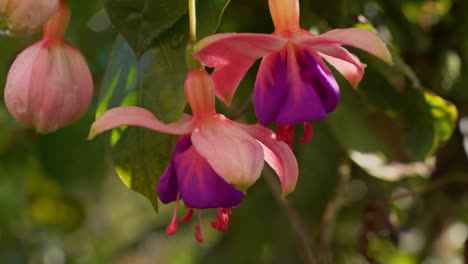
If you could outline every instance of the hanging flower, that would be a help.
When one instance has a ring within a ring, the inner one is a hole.
[[[44,38],[28,48],[20,54],[11,67],[7,79],[4,97],[7,108],[11,115],[20,123],[29,128],[33,128],[40,133],[50,133],[81,118],[91,102],[93,93],[93,82],[91,74],[85,60],[79,51],[63,39],[70,17],[70,12],[67,3],[62,0],[56,13],[44,27]]]
[[[9,35],[28,35],[39,32],[42,27],[54,13],[57,9],[59,5],[59,0],[0,0],[0,34]]]
[[[230,104],[237,87],[247,71],[256,60],[263,57],[258,73],[255,85],[254,98],[255,111],[260,124],[267,126],[271,121],[280,126],[281,138],[288,139],[294,138],[294,133],[291,125],[318,120],[325,118],[327,114],[335,109],[340,97],[339,87],[333,75],[323,60],[324,59],[339,71],[353,87],[357,86],[363,76],[365,65],[355,56],[340,46],[345,45],[359,48],[391,64],[391,56],[384,42],[376,35],[365,30],[353,28],[332,30],[321,35],[315,35],[299,27],[299,0],[269,0],[270,11],[274,22],[275,32],[271,34],[229,33],[210,36],[200,41],[194,48],[195,52],[194,56],[209,67],[215,67],[212,76],[215,83],[216,93],[219,98],[226,103]],[[305,123],[306,135],[302,141],[310,138],[312,129],[309,124]]]
[[[170,163],[159,180],[157,188],[160,200],[164,203],[176,202],[173,219],[166,229],[168,234],[175,234],[178,225],[177,214],[179,201],[183,200],[189,211],[187,216],[182,219],[187,222],[193,214],[193,209],[198,209],[198,223],[195,233],[196,240],[202,242],[201,227],[201,209],[218,208],[218,219],[211,223],[213,227],[221,231],[226,231],[230,212],[230,208],[238,206],[244,197],[245,192],[259,177],[265,161],[273,168],[278,175],[282,184],[283,196],[294,190],[297,181],[298,171],[297,162],[292,152],[284,142],[277,141],[274,134],[270,130],[259,125],[246,125],[231,121],[222,115],[215,112],[215,103],[214,84],[208,73],[204,70],[191,70],[188,75],[185,84],[185,93],[192,110],[193,115],[180,122],[166,125],[157,119],[151,112],[139,107],[121,107],[112,109],[103,114],[91,127],[90,139],[107,130],[121,126],[138,126],[169,134],[180,135],[175,147]]]

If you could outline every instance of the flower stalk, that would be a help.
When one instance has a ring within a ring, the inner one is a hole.
[[[194,44],[197,42],[196,37],[196,0],[188,0],[189,12],[189,42],[190,44]]]
[[[197,41],[196,32],[196,0],[188,0],[189,18],[189,42],[186,49],[186,64],[189,71],[192,70],[200,70],[204,69],[204,67],[198,60],[194,58],[193,54],[194,54],[193,48]]]

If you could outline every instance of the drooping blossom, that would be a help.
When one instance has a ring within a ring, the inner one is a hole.
[[[263,58],[256,79],[254,95],[254,106],[259,123],[265,126],[273,122],[280,126],[278,132],[279,136],[285,140],[294,138],[294,129],[291,125],[305,122],[306,135],[302,141],[306,141],[311,135],[312,128],[306,122],[324,119],[336,107],[340,97],[339,87],[330,70],[323,60],[324,59],[340,72],[353,87],[357,86],[363,76],[365,65],[355,56],[340,46],[344,45],[361,49],[391,64],[391,56],[384,42],[376,35],[366,30],[354,28],[332,30],[320,35],[315,35],[299,27],[299,0],[269,0],[269,5],[276,32],[270,34],[230,33],[213,35],[201,40],[194,48],[195,52],[194,56],[209,67],[215,67],[212,75],[215,85],[217,96],[226,103],[230,104],[237,87],[247,71],[257,59]]]
[[[54,13],[57,9],[59,5],[59,0],[0,0],[0,34],[19,36],[28,35],[39,32],[42,27]]]
[[[178,228],[177,213],[180,199],[188,209],[188,214],[181,220],[188,221],[194,213],[195,208],[198,212],[198,224],[195,231],[195,237],[200,243],[203,239],[201,233],[201,209],[218,208],[218,219],[212,223],[212,227],[221,231],[226,231],[230,212],[230,208],[237,207],[243,199],[245,191],[259,178],[265,160],[275,171],[281,181],[283,196],[294,190],[297,181],[298,171],[297,161],[288,146],[284,143],[275,139],[275,135],[268,129],[260,125],[247,125],[234,122],[215,112],[215,101],[214,84],[208,73],[204,70],[190,70],[185,82],[185,93],[192,110],[193,116],[188,116],[182,121],[177,123],[165,124],[160,121],[149,111],[138,107],[120,107],[109,110],[96,120],[90,131],[90,139],[107,130],[121,126],[137,126],[168,134],[180,135],[168,166],[159,180],[157,189],[160,200],[164,203],[176,202],[173,218],[165,231],[170,235],[174,234]]]
[[[50,133],[81,118],[86,111],[91,102],[93,93],[93,80],[87,64],[81,53],[63,38],[70,18],[70,10],[65,0],[61,0],[57,11],[44,27],[44,36],[42,40],[29,47],[19,55],[12,65],[8,75],[4,96],[7,108],[11,115],[20,123],[29,128],[33,128],[40,133]]]

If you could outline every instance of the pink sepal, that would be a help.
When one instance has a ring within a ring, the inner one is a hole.
[[[263,148],[265,161],[270,165],[277,174],[281,182],[282,188],[282,196],[283,198],[294,190],[298,179],[298,163],[293,153],[287,144],[277,140],[275,134],[270,130],[260,125],[254,125],[236,124],[242,129],[260,142]]]
[[[192,119],[187,119],[177,123],[165,124],[159,120],[148,110],[138,107],[120,107],[111,109],[107,111],[92,124],[88,139],[92,139],[99,134],[108,130],[122,126],[137,126],[168,134],[181,135],[190,133],[192,130]]]
[[[322,57],[329,63],[338,71],[341,73],[353,88],[356,88],[363,76],[366,65],[360,62],[358,58],[345,49],[341,47],[333,46],[315,46],[314,48],[318,53]]]
[[[216,90],[216,95],[224,102],[229,105],[231,102],[237,88],[242,79],[255,60],[280,49],[288,42],[288,40],[271,34],[257,34],[245,33],[241,34],[235,33],[227,33],[225,34],[219,34],[210,36],[200,41],[194,48],[194,57],[198,59],[207,66],[215,68],[212,77],[214,81]]]
[[[294,42],[300,45],[306,46],[329,45],[342,45],[355,47],[367,52],[379,58],[389,64],[392,64],[392,57],[384,42],[375,34],[367,30],[355,28],[350,28],[346,29],[338,29],[332,30],[320,35],[312,36],[301,35],[295,38]]]

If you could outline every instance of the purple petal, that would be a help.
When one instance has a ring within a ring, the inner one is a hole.
[[[315,89],[316,84],[310,81],[314,79],[313,76],[317,74],[322,74],[321,68],[316,61],[311,61],[306,64],[302,61],[309,58],[298,52],[297,54],[293,45],[289,45],[285,53],[288,78],[287,83],[287,92],[280,110],[274,121],[279,125],[290,125],[304,122],[308,122],[322,119],[326,117],[327,112],[318,93]]]
[[[176,144],[175,148],[170,161],[167,167],[162,175],[159,180],[157,187],[158,196],[162,203],[166,204],[176,200],[179,191],[179,187],[177,181],[176,172],[174,164],[174,156],[185,151],[192,145],[191,143],[190,136],[186,135],[185,136],[181,136]]]
[[[340,94],[339,87],[334,76],[325,64],[319,62],[322,62],[320,57],[313,51],[301,50],[298,57],[298,62],[301,68],[301,74],[305,80],[312,84],[313,89],[317,92],[319,96],[326,111],[329,112],[333,111],[336,107],[338,103],[340,98]]]
[[[260,124],[267,127],[269,123],[274,120],[280,110],[287,91],[287,75],[285,62],[280,52],[275,52],[263,58],[257,76],[254,93],[254,103],[256,115]]]
[[[211,168],[206,159],[197,152],[193,146],[192,146],[184,152],[175,155],[174,160],[175,169],[181,197],[185,204],[190,207],[199,209],[212,208],[217,208],[221,207],[226,208],[238,206],[244,197],[244,194],[226,182]]]

